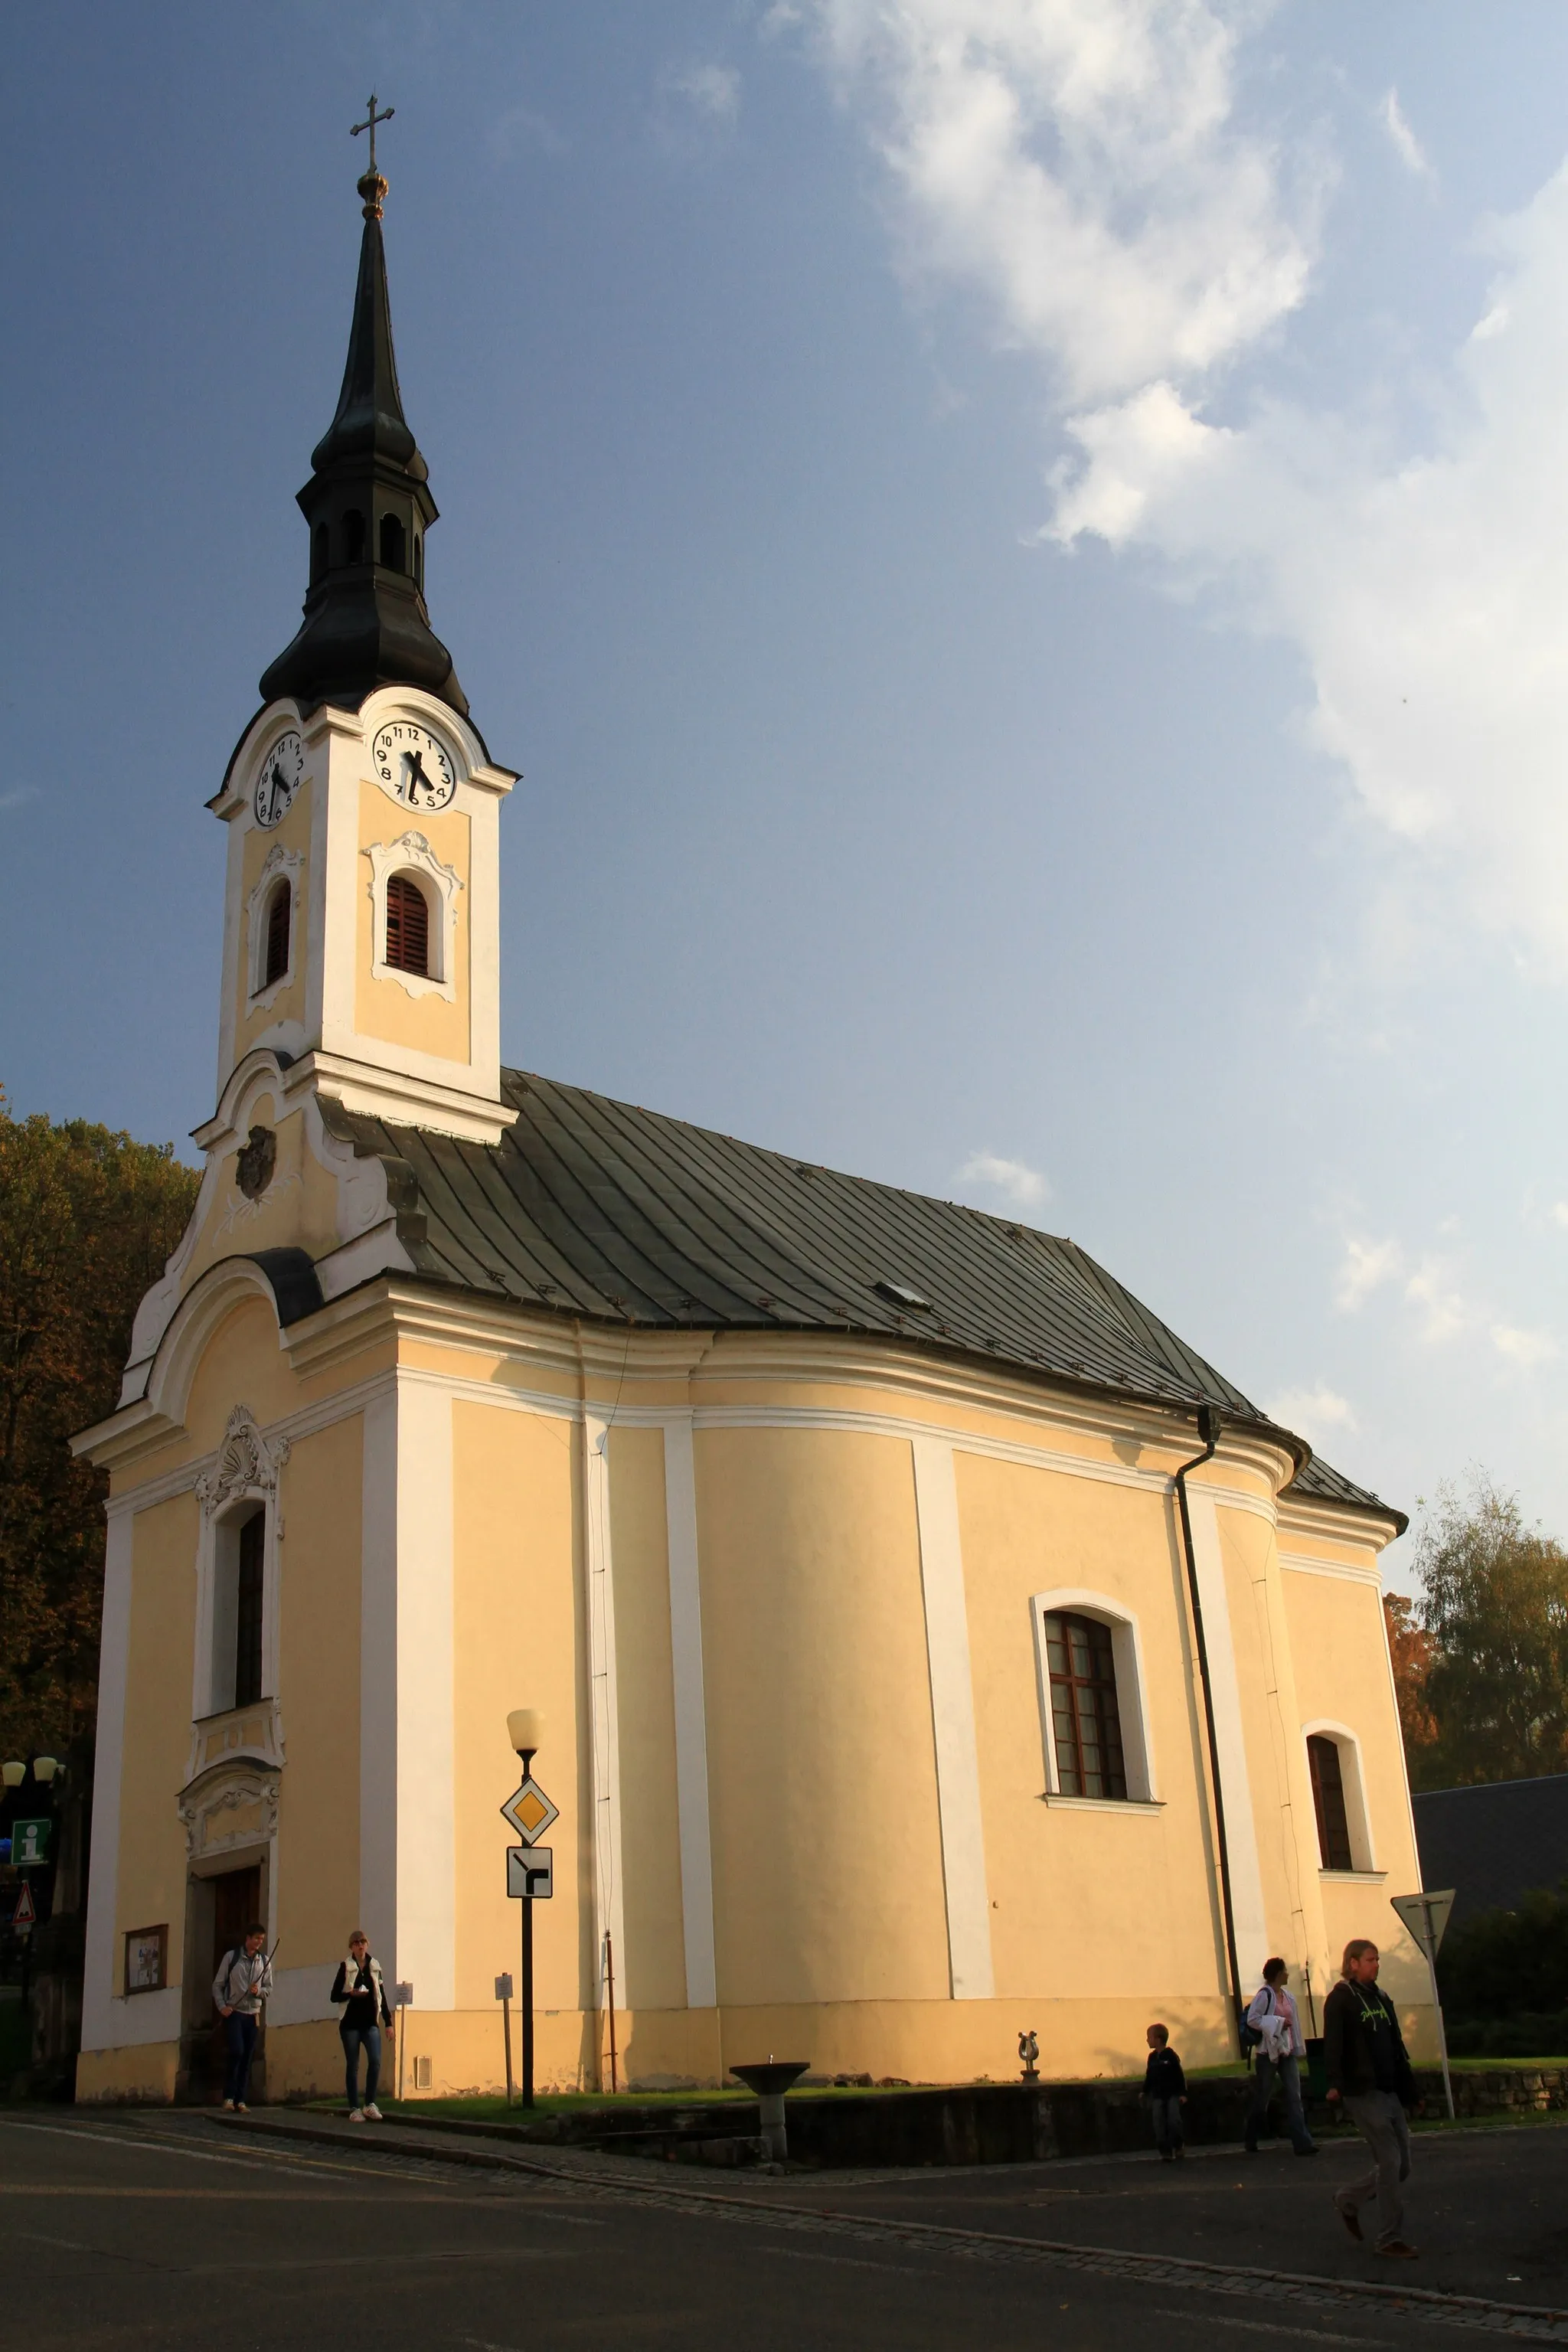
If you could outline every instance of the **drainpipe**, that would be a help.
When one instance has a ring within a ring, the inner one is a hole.
[[[1225,1810],[1215,1712],[1186,1482],[1189,1472],[1214,1458],[1223,1427],[1219,1409],[1205,1402],[1197,1407],[1197,1431],[1204,1442],[1204,1451],[1181,1465],[1173,1475],[1178,1502],[1203,1700],[1212,1781],[1224,1930],[1233,2008],[1237,2053],[1245,2056],[1240,2035],[1240,2021],[1244,2009],[1237,1954]]]

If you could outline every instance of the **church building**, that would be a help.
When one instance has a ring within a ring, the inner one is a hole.
[[[514,773],[493,759],[426,612],[424,543],[438,510],[398,393],[374,157],[342,394],[300,494],[310,574],[302,615],[207,806],[228,833],[216,1102],[195,1135],[205,1169],[191,1225],[139,1311],[118,1410],[77,1444],[110,1477],[79,2098],[210,2098],[215,1959],[255,1916],[278,1950],[256,2095],[331,2093],[342,2078],[329,1986],[356,1926],[408,1999],[399,2060],[410,2095],[500,2087],[504,2060],[495,1977],[517,1967],[520,1905],[507,1895],[511,1709],[542,1711],[535,1775],[554,1803],[552,1896],[534,1906],[540,2084],[607,2085],[612,2030],[622,2086],[708,2085],[771,2052],[831,2074],[933,2082],[1016,2076],[1018,2034],[1034,2030],[1048,2077],[1141,2071],[1145,2024],[1163,2017],[1189,2064],[1222,2061],[1266,1955],[1310,1970],[1314,2021],[1348,1937],[1373,1934],[1418,2049],[1433,2046],[1425,1969],[1388,1904],[1420,1885],[1377,1567],[1403,1517],[1312,1456],[1070,1240],[847,1174],[501,1064],[499,833]]]

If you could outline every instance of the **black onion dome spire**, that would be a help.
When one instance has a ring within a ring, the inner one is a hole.
[[[448,653],[431,629],[423,593],[425,530],[438,518],[424,460],[404,415],[395,367],[381,220],[387,183],[374,168],[358,182],[364,223],[347,361],[336,414],[312,455],[313,476],[297,497],[310,529],[310,566],[302,626],[259,681],[264,702],[289,695],[309,709],[325,702],[357,709],[367,695],[383,685],[411,684],[430,690],[464,716],[468,709]]]

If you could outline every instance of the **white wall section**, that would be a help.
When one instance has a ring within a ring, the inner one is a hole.
[[[455,2003],[453,1433],[451,1399],[438,1388],[399,1381],[396,1402],[395,1654],[396,1973],[415,1986],[416,2008],[449,2011]]]
[[[1217,1746],[1238,1963],[1245,1986],[1256,1981],[1271,1949],[1265,1910],[1238,1685],[1215,1503],[1212,1493],[1190,1482],[1187,1490]]]
[[[600,1974],[599,2006],[605,2005],[603,1937],[607,1929],[613,1939],[617,2011],[631,2006],[627,1987],[630,1962],[624,1932],[624,1894],[620,1861],[621,1833],[617,1693],[608,1454],[610,1433],[607,1423],[590,1409],[584,1412],[584,1509],[590,1659],[595,1831],[595,1946]]]
[[[108,2048],[126,2041],[125,2000],[114,1999],[119,1977],[116,1925],[122,1751],[131,1616],[133,1513],[128,1508],[110,1509],[108,1517],[98,1698],[90,1866],[84,1967],[82,2048]],[[173,1963],[181,1947],[176,1937]]]
[[[664,1454],[668,1559],[687,2001],[689,2008],[712,2007],[717,2000],[697,1512],[692,1420],[689,1412],[664,1425]]]
[[[390,1977],[402,1967],[397,1944],[397,1394],[391,1391],[366,1401],[363,1410],[362,1471],[362,1592],[360,1642],[360,1874],[359,1919]]]
[[[970,1653],[952,1447],[938,1439],[915,1438],[912,1448],[944,1878],[952,1994],[954,1999],[991,1999],[994,1993]]]

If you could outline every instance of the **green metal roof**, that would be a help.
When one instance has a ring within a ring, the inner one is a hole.
[[[1016,1222],[821,1167],[583,1089],[521,1072],[502,1072],[502,1093],[520,1116],[494,1148],[355,1117],[345,1122],[359,1151],[385,1159],[400,1234],[419,1274],[472,1292],[619,1326],[657,1328],[822,1330],[882,1336],[1096,1391],[1187,1410],[1210,1401],[1235,1421],[1289,1437],[1076,1244]],[[1301,1463],[1291,1490],[1404,1521],[1402,1516],[1289,1439]]]

